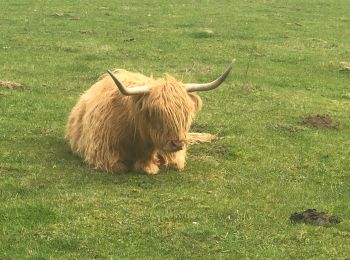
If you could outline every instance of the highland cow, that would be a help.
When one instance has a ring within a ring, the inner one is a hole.
[[[110,172],[126,172],[132,170],[149,174],[156,174],[161,166],[182,170],[185,165],[188,132],[193,118],[200,109],[202,104],[200,97],[190,92],[211,90],[219,86],[226,78],[232,68],[233,61],[223,74],[217,79],[212,82],[203,84],[184,84],[169,76],[162,79],[155,79],[121,69],[117,69],[105,75],[86,92],[82,95],[70,114],[66,128],[65,136],[71,147],[72,151],[80,155],[91,166]]]

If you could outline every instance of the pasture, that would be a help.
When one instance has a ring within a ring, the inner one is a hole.
[[[0,79],[20,83],[22,87],[0,86],[0,259],[269,259],[345,259],[349,257],[350,221],[350,71],[340,68],[340,62],[350,62],[350,2],[345,0],[189,1],[133,0],[123,1],[12,0],[0,2]],[[199,93],[203,101],[203,108],[193,123],[192,131],[216,134],[223,138],[210,144],[200,144],[190,147],[185,170],[181,173],[171,170],[162,171],[156,176],[134,173],[116,175],[89,168],[79,157],[72,154],[64,138],[64,129],[68,115],[80,95],[94,83],[107,69],[122,68],[161,78],[165,72],[184,82],[207,82],[219,75],[233,58],[237,58],[234,70],[223,85],[212,91]],[[290,223],[291,213],[313,208],[342,218],[343,222],[329,227]]]

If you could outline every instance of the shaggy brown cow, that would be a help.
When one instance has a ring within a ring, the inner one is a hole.
[[[100,168],[109,172],[124,172],[132,170],[153,174],[158,173],[160,165],[182,170],[185,164],[188,131],[194,116],[200,109],[202,104],[200,97],[190,92],[208,90],[218,87],[226,78],[232,68],[233,61],[223,74],[213,82],[204,84],[186,84],[176,81],[173,77],[167,76],[163,79],[153,79],[140,74],[118,69],[113,72],[108,71],[110,77],[106,74],[83,95],[71,112],[67,123],[65,136],[74,152],[82,156],[87,163],[96,168]]]

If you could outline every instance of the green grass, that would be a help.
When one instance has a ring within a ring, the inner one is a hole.
[[[173,259],[345,259],[349,257],[350,217],[349,203],[350,195],[350,99],[344,95],[350,91],[350,73],[339,70],[339,61],[350,61],[350,5],[348,0],[190,1],[41,1],[26,0],[22,1],[2,1],[0,5],[0,80],[11,80],[24,84],[25,88],[14,90],[0,88],[0,210],[0,259]],[[114,175],[91,169],[71,153],[63,137],[65,123],[69,112],[82,92],[91,86],[105,70],[117,67],[160,76],[167,72],[186,82],[205,82],[220,74],[232,58],[237,58],[234,72],[222,87],[209,93],[200,93],[204,106],[193,127],[211,133],[219,132],[223,139],[211,144],[191,146],[185,172],[164,171],[154,177],[135,173]],[[342,217],[344,222],[329,228],[289,223],[289,214],[309,208],[316,208]],[[307,128],[301,124],[302,118],[311,114],[329,114],[341,125],[340,129]]]

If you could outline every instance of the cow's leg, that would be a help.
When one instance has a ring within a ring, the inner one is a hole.
[[[112,172],[117,173],[126,173],[128,170],[128,168],[124,163],[120,162],[116,162],[116,163],[112,165],[111,170]]]
[[[98,154],[96,151],[94,154],[90,153],[90,154],[94,155],[86,158],[91,162],[89,163],[95,165],[96,168],[99,168],[112,173],[126,173],[129,169],[128,165],[126,165],[125,161],[122,156],[121,158],[120,153],[119,153],[115,151],[104,151],[103,148],[100,148]]]
[[[88,163],[95,168],[100,169],[106,171],[110,173],[125,173],[128,171],[128,167],[122,162],[118,160],[117,162],[117,160],[112,162],[108,162],[96,161],[98,162],[92,161]]]
[[[134,170],[138,172],[143,172],[148,174],[151,175],[157,174],[159,170],[157,163],[152,160],[148,160],[150,161],[138,161],[134,163]]]
[[[146,173],[150,175],[153,175],[158,173],[159,169],[158,164],[159,166],[159,161],[156,155],[156,152],[154,151],[151,153],[144,153],[148,155],[147,156],[139,159],[134,163],[134,170],[140,172]]]

